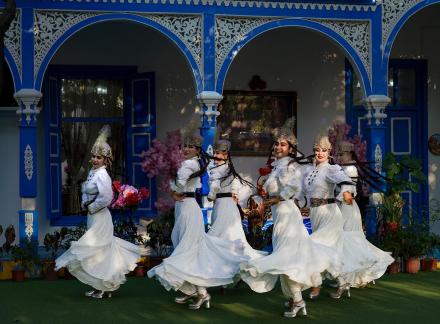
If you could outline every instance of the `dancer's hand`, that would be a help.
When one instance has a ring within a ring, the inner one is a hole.
[[[308,208],[301,208],[300,211],[302,216],[305,217],[309,217],[310,213],[310,209]]]
[[[264,201],[264,206],[267,207],[271,207],[271,206],[280,202],[280,198],[278,197],[274,197],[266,199]]]
[[[232,197],[235,203],[238,204],[239,200],[237,195],[238,194],[232,193]]]
[[[347,191],[346,190],[343,194],[343,198],[345,203],[348,205],[352,205],[353,201],[353,198],[351,193]]]
[[[185,195],[177,192],[176,191],[172,191],[170,194],[170,196],[174,199],[172,200],[179,201],[183,201],[183,200],[185,197]]]

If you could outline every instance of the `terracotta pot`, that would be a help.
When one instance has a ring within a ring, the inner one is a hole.
[[[162,262],[164,258],[163,257],[159,257],[155,256],[156,257],[150,257],[148,260],[148,270],[158,265]]]
[[[396,274],[400,272],[400,263],[396,261],[394,262],[388,266],[387,272],[390,274]]]
[[[55,270],[55,261],[51,260],[52,261],[45,261],[44,264],[44,279],[46,280],[53,281],[58,279],[57,273]]]
[[[409,273],[414,274],[418,272],[420,267],[420,259],[418,258],[413,257],[406,260],[406,272]]]
[[[18,282],[23,282],[25,279],[25,270],[12,270],[12,280]]]
[[[134,271],[134,276],[137,277],[144,277],[145,275],[145,271],[143,266],[138,266],[134,269],[133,273]]]
[[[433,271],[437,269],[437,259],[434,259],[428,258],[426,259],[422,259],[421,262],[421,270],[424,271],[429,271],[427,272]]]

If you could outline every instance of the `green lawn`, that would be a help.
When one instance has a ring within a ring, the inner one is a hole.
[[[286,322],[341,323],[440,323],[440,270],[432,273],[420,273],[416,275],[402,274],[385,276],[374,285],[363,289],[353,289],[351,299],[332,300],[328,296],[329,288],[324,288],[319,299],[315,301],[307,301],[308,316],[292,319],[282,318],[284,299],[278,286],[272,293],[262,294],[253,293],[243,283],[222,293],[219,289],[211,289],[212,301],[212,308],[195,311],[188,310],[185,305],[178,305],[173,302],[175,292],[167,292],[155,281],[144,278],[130,278],[111,299],[95,300],[82,296],[87,287],[75,280],[60,280],[53,282],[33,279],[23,283],[0,281],[0,323],[145,323],[261,323]]]

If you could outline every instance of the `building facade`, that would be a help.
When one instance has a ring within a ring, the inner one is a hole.
[[[7,34],[5,53],[11,87],[10,99],[14,97],[19,107],[0,107],[0,152],[4,154],[1,171],[4,185],[0,192],[0,223],[18,225],[21,237],[40,238],[54,226],[76,225],[85,217],[76,215],[78,186],[87,166],[86,148],[102,124],[111,123],[116,145],[116,170],[127,182],[150,187],[153,193],[137,212],[138,216],[155,216],[156,186],[141,170],[141,152],[150,147],[153,138],[163,139],[168,131],[181,128],[196,114],[199,118],[205,149],[210,150],[216,133],[217,120],[230,113],[217,107],[224,96],[251,90],[256,97],[264,91],[273,97],[288,96],[296,101],[292,113],[297,118],[297,134],[301,151],[310,153],[315,134],[326,129],[335,122],[345,122],[368,143],[367,158],[378,172],[382,173],[382,161],[388,151],[397,155],[410,154],[421,159],[428,181],[417,194],[409,192],[403,197],[416,209],[428,210],[432,199],[440,199],[438,174],[439,156],[428,150],[428,139],[439,132],[440,47],[436,40],[440,34],[440,0],[414,0],[304,1],[272,0],[250,1],[216,0],[18,0],[16,17]],[[241,173],[248,178],[254,178],[258,167],[265,163],[265,156],[238,154],[235,161]],[[367,227],[373,232],[376,220],[373,212],[367,219]],[[373,204],[377,196],[373,191],[370,198]],[[416,217],[429,217],[422,213]]]

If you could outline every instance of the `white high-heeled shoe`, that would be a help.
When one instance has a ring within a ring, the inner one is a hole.
[[[209,309],[210,307],[210,302],[211,296],[208,294],[204,295],[198,295],[197,300],[193,303],[189,305],[189,309],[193,310],[197,310],[201,308],[204,305],[206,309]]]
[[[340,299],[345,293],[349,299],[351,297],[350,290],[350,285],[348,284],[339,287],[336,292],[334,292],[330,293],[330,297],[334,299]]]
[[[112,296],[111,292],[105,291],[96,291],[95,293],[90,296],[93,298],[99,299],[106,298],[111,298]]]
[[[85,296],[88,297],[93,297],[91,296],[97,292],[99,291],[96,290],[93,290],[85,292]]]
[[[192,299],[194,299],[198,297],[197,293],[193,293],[195,294],[180,296],[175,298],[175,302],[179,304],[185,304]]]
[[[302,300],[301,301],[294,303],[291,305],[289,305],[289,309],[288,310],[284,312],[284,317],[293,318],[297,316],[298,312],[302,311],[301,312],[303,316],[306,316],[307,314],[306,307],[306,303]]]

